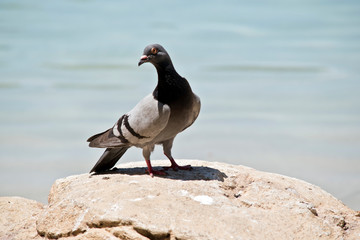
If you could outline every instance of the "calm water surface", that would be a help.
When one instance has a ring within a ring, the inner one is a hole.
[[[360,210],[360,27],[360,5],[359,1],[312,0],[296,1],[194,1],[187,3],[180,1],[105,1],[95,0],[39,1],[1,0],[0,8],[0,196],[17,195],[45,202],[50,187],[56,178],[88,172],[97,160],[103,150],[88,148],[85,140],[91,135],[107,129],[124,113],[131,109],[140,99],[152,91],[156,84],[156,72],[151,64],[136,67],[145,46],[150,43],[160,43],[168,50],[179,73],[189,80],[194,90],[202,99],[202,110],[199,118],[193,126],[176,138],[173,150],[175,157],[225,162],[244,165],[303,179],[323,188],[354,209]],[[141,149],[130,149],[120,162],[142,161]],[[159,147],[153,154],[152,159],[164,158]]]

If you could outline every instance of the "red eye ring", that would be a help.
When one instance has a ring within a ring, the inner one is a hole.
[[[151,53],[153,54],[157,54],[158,53],[158,49],[154,47],[152,48],[151,49]]]

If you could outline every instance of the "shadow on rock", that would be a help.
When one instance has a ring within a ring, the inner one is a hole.
[[[163,176],[154,176],[157,177],[176,180],[192,181],[190,180],[203,180],[208,181],[215,180],[223,182],[227,175],[217,169],[212,168],[203,166],[193,166],[191,170],[183,170],[175,171],[170,169],[166,171],[167,175]],[[145,177],[150,175],[146,172],[147,168],[145,167],[134,167],[132,168],[115,168],[102,172],[93,174],[90,176],[97,175],[117,174],[132,175],[143,175]],[[158,170],[162,170],[162,167],[153,167],[153,169]]]

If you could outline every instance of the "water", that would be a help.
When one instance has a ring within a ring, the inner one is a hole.
[[[194,1],[190,2],[178,1],[101,1],[97,0],[39,1],[1,0],[0,7],[0,196],[18,195],[45,202],[51,185],[57,178],[88,172],[97,160],[102,150],[88,148],[85,140],[90,136],[108,128],[124,113],[131,109],[140,99],[152,91],[156,83],[156,72],[149,63],[137,68],[137,63],[145,46],[150,43],[160,43],[168,50],[179,73],[189,80],[194,90],[202,99],[202,110],[199,118],[193,126],[176,138],[172,154],[177,158],[190,158],[239,164],[299,178],[320,186],[354,209],[360,210],[360,96],[359,92],[360,68],[360,3],[356,1],[289,1],[285,0],[271,1]],[[142,161],[141,149],[130,149],[119,162]],[[152,159],[164,158],[159,147],[153,154]]]

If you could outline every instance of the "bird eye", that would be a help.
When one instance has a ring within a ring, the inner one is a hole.
[[[151,53],[155,55],[156,54],[158,53],[158,49],[154,47],[152,48],[151,49]]]

